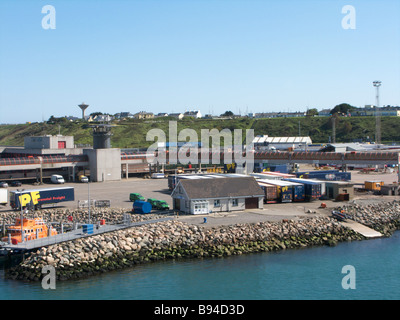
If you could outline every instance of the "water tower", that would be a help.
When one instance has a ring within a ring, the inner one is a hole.
[[[77,105],[81,108],[82,112],[82,119],[85,120],[85,111],[88,107],[90,105],[88,105],[84,103],[83,103],[79,105]]]

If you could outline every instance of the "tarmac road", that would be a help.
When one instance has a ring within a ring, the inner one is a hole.
[[[146,198],[154,198],[167,201],[172,208],[172,199],[170,196],[170,192],[168,189],[168,179],[154,179],[130,178],[129,180],[123,179],[120,181],[113,181],[89,183],[67,183],[59,185],[53,184],[44,184],[39,186],[29,185],[22,185],[22,187],[8,187],[9,191],[13,191],[19,189],[24,189],[28,190],[61,187],[75,187],[75,201],[63,202],[57,205],[57,207],[77,208],[79,200],[111,200],[111,207],[122,208],[132,208],[133,203],[129,199],[129,194],[134,192],[142,194]],[[42,208],[48,208],[52,205],[47,205]],[[7,205],[4,209],[11,209]]]

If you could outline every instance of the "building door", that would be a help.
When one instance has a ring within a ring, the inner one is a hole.
[[[245,201],[245,209],[257,209],[258,207],[258,198],[246,198]]]
[[[174,204],[173,208],[177,210],[180,210],[180,199],[176,198],[174,198]]]
[[[66,147],[66,141],[58,141],[58,149],[65,149]]]

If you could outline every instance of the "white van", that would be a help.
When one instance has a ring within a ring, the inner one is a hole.
[[[151,176],[151,178],[156,179],[161,179],[165,178],[165,177],[164,173],[153,173]]]
[[[63,184],[65,183],[64,178],[60,175],[52,175],[51,178],[51,182],[57,184]]]

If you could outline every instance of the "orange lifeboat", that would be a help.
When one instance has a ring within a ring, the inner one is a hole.
[[[29,219],[24,218],[22,228],[24,232],[25,239],[26,241],[38,239],[43,238],[49,236],[49,230],[47,226],[41,218]],[[11,243],[16,244],[21,241],[21,219],[16,219],[15,225],[7,227],[7,233],[11,235]],[[51,231],[51,235],[57,235],[57,231],[52,228]],[[8,242],[9,237],[3,237],[1,241]]]

